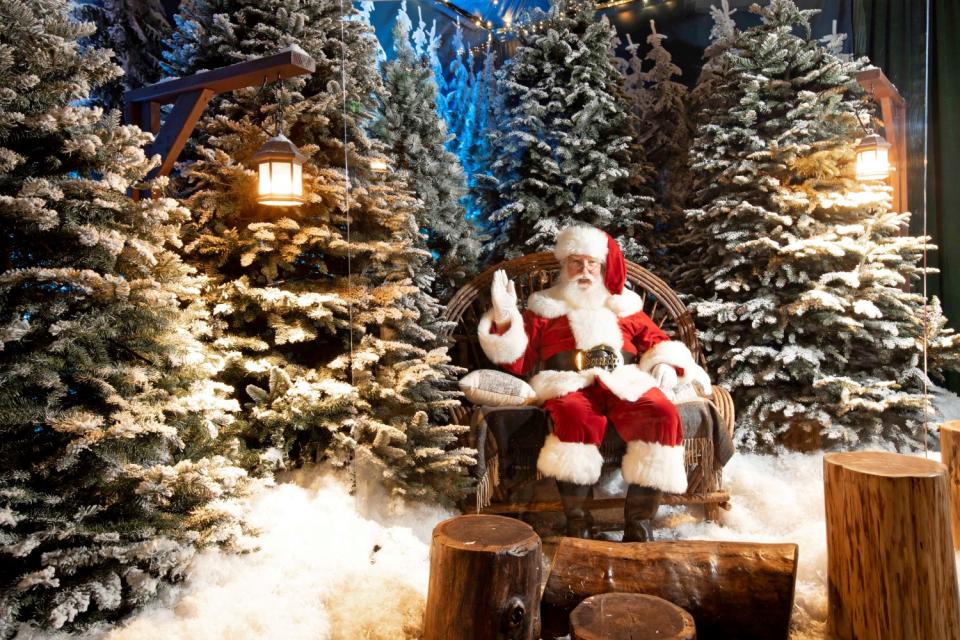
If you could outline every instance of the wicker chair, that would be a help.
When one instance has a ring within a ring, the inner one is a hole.
[[[494,368],[480,347],[476,332],[479,319],[490,306],[489,291],[494,272],[502,268],[516,284],[518,297],[523,302],[532,293],[552,286],[560,265],[551,253],[538,253],[505,262],[488,269],[458,291],[449,302],[444,317],[451,323],[448,336],[454,343],[451,354],[457,364],[467,369]],[[470,445],[483,449],[484,468],[478,470],[478,489],[476,497],[476,511],[486,513],[518,513],[536,511],[561,511],[560,501],[532,502],[516,498],[517,470],[512,468],[513,484],[509,486],[500,477],[498,463],[500,447],[506,446],[484,430],[482,441],[478,437],[477,425],[481,417],[480,409],[466,404],[455,413],[457,423],[472,426]],[[702,365],[703,357],[691,315],[665,282],[637,264],[627,262],[627,279],[631,286],[644,300],[644,310],[671,338],[683,341]],[[688,490],[685,495],[665,495],[664,504],[703,504],[706,519],[717,520],[720,507],[729,508],[729,494],[722,489],[722,466],[715,461],[713,437],[697,437],[684,440]],[[731,436],[734,420],[734,409],[731,397],[725,389],[714,384],[711,399],[722,427]],[[531,450],[514,467],[520,467],[519,481],[530,481],[536,478],[535,460],[543,435],[537,442],[524,444]],[[616,463],[626,447],[611,427],[601,449],[606,464]],[[594,498],[589,506],[595,509],[623,506],[622,498]]]

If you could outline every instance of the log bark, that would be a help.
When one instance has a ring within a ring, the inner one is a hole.
[[[424,623],[424,640],[447,640],[454,638],[465,640],[535,640],[540,634],[539,595],[541,581],[542,551],[541,540],[529,525],[514,519],[487,515],[467,515],[453,518],[440,523],[434,528],[430,553],[430,571]]]
[[[673,541],[638,543],[621,543],[563,538],[558,546],[542,602],[544,637],[562,636],[568,632],[570,612],[587,597],[610,592],[641,593],[661,597],[692,614],[699,639],[782,640],[787,639],[794,595],[798,552],[797,544],[766,544],[708,541]]]
[[[953,545],[955,550],[960,550],[960,421],[945,422],[941,427],[940,434],[942,462],[946,466],[950,496]]]
[[[917,457],[885,452],[847,452],[826,455],[824,459],[824,480],[828,559],[828,637],[849,640],[860,638],[947,640],[960,638],[960,605],[949,521],[946,469],[943,464]]]
[[[642,594],[608,593],[587,598],[576,607],[571,615],[570,622],[572,640],[696,640],[695,624],[692,616],[681,608],[661,598]]]

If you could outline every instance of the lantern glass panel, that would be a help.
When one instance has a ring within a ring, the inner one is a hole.
[[[863,180],[882,180],[886,178],[890,172],[888,149],[883,147],[872,147],[857,151],[856,172],[858,179]]]
[[[287,196],[292,194],[292,163],[286,162],[271,162],[271,194],[278,196]]]
[[[302,169],[302,164],[295,162],[293,165],[293,194],[297,196],[303,196]]]

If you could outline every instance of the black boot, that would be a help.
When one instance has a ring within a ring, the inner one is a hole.
[[[584,505],[593,485],[582,485],[569,482],[559,481],[557,483],[566,518],[566,536],[587,539],[591,539],[591,529],[593,522],[592,515]]]
[[[660,505],[662,498],[662,491],[654,488],[636,485],[630,485],[626,496],[624,514],[624,531],[623,542],[645,542],[653,540],[651,523]]]

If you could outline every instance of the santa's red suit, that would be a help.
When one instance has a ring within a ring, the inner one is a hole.
[[[675,493],[684,493],[687,486],[680,419],[674,405],[663,393],[650,373],[659,363],[674,366],[680,385],[695,382],[709,393],[710,381],[684,344],[672,340],[642,311],[643,300],[631,290],[624,289],[625,263],[617,245],[606,233],[591,227],[570,227],[560,233],[554,254],[561,263],[570,255],[590,256],[605,263],[604,283],[608,293],[588,306],[570,302],[561,285],[530,295],[525,312],[511,309],[509,323],[494,324],[492,309],[481,318],[478,332],[481,346],[491,361],[516,375],[525,376],[540,370],[528,381],[553,421],[553,434],[547,437],[536,466],[543,475],[579,485],[594,484],[600,476],[602,461],[598,446],[604,438],[608,417],[628,446],[621,465],[625,482]],[[621,353],[624,362],[616,367],[579,369],[569,363],[603,344]]]

